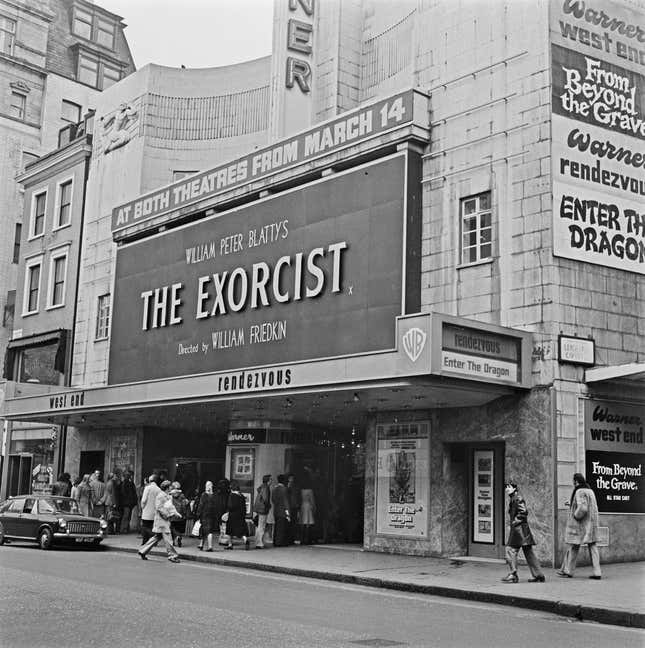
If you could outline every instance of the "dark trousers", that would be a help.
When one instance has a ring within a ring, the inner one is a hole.
[[[152,531],[153,525],[154,520],[149,520],[141,519],[141,532],[142,540],[141,544],[144,544],[154,535]]]
[[[289,521],[285,518],[276,518],[274,528],[274,547],[285,546],[289,545]]]

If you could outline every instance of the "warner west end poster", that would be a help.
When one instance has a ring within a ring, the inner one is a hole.
[[[639,14],[622,5],[604,2],[602,7],[607,20],[599,20],[596,12],[584,11],[585,3],[562,0],[552,2],[552,93],[553,217],[554,255],[645,275],[645,46],[638,38]]]
[[[117,254],[114,313],[109,380],[111,384],[238,369],[388,349],[395,346],[395,318],[402,313],[403,289],[406,153],[397,155],[257,202],[120,248]],[[288,371],[278,377],[288,386]]]
[[[596,495],[600,512],[613,513],[645,513],[645,482],[643,478],[643,466],[645,459],[644,429],[645,425],[645,407],[636,405],[593,399],[584,400],[584,418],[587,480]]]

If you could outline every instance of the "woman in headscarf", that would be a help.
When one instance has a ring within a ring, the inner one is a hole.
[[[221,514],[218,511],[217,500],[213,490],[213,485],[212,481],[207,481],[205,485],[205,489],[200,498],[196,513],[196,517],[201,523],[200,537],[198,547],[200,551],[203,547],[205,538],[207,546],[206,551],[213,551],[213,533],[219,532],[219,519]]]

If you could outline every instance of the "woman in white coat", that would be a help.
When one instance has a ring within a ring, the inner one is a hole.
[[[565,540],[569,546],[562,565],[561,569],[557,571],[558,575],[564,577],[573,577],[576,566],[580,545],[587,543],[592,564],[593,572],[589,578],[596,580],[601,580],[601,574],[599,552],[597,547],[598,509],[596,498],[594,493],[587,483],[584,475],[577,473],[573,476],[574,489],[569,506],[569,512],[565,532]]]

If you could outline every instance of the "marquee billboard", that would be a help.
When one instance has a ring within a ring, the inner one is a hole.
[[[553,230],[553,252],[557,256],[637,273],[645,275],[645,66],[645,33],[640,25],[642,15],[621,4],[602,2],[602,10],[569,0],[554,0],[552,15],[552,54]]]
[[[117,248],[117,254],[109,372],[109,384],[139,381],[369,352],[395,347],[395,319],[411,301],[405,293],[405,269],[421,242],[411,239],[405,187],[418,192],[418,183],[407,183],[408,153],[400,153],[257,202]],[[288,386],[288,374],[273,376]]]

